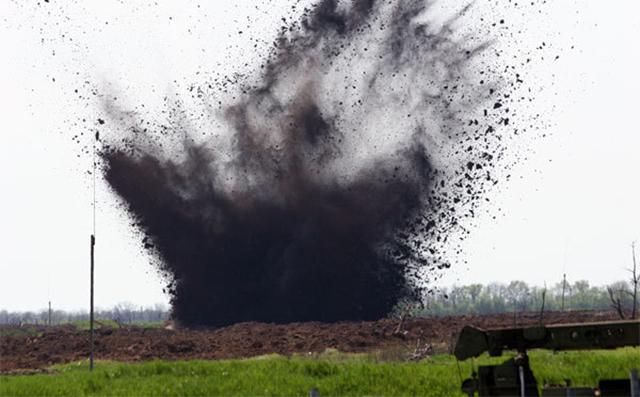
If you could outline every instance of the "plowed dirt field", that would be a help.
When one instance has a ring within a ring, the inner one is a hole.
[[[318,353],[330,348],[345,352],[361,352],[403,349],[410,351],[419,345],[431,344],[434,352],[447,352],[452,346],[459,331],[466,325],[474,325],[484,328],[514,326],[514,315],[509,313],[496,315],[411,318],[401,322],[397,319],[387,319],[371,322],[346,322],[330,324],[312,322],[285,324],[243,323],[217,329],[181,329],[171,330],[159,328],[146,329],[137,327],[124,327],[120,328],[100,327],[95,332],[95,359],[127,361],[137,361],[153,359],[211,359],[242,358],[274,353],[285,355]],[[0,338],[0,373],[22,372],[41,369],[51,365],[85,359],[89,353],[89,332],[67,325],[37,328],[34,332],[22,333],[4,326]],[[579,322],[613,320],[617,316],[612,312],[553,312],[544,314],[543,323]],[[516,321],[518,326],[539,324],[538,313],[518,314]]]

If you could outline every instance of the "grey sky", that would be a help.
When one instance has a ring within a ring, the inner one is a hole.
[[[267,41],[275,35],[279,20],[290,5],[285,0],[257,9],[247,2],[240,7],[216,2],[209,5],[173,0],[152,8],[109,1],[82,4],[27,6],[7,0],[0,0],[0,113],[3,119],[0,140],[0,309],[39,309],[50,299],[58,308],[79,309],[88,306],[88,247],[91,222],[90,156],[80,154],[80,148],[70,137],[83,130],[73,124],[84,116],[92,119],[100,103],[76,100],[74,89],[84,75],[98,86],[122,93],[121,104],[145,103],[151,111],[162,109],[162,96],[173,94],[172,80],[186,81],[207,70],[232,72],[234,68],[259,56],[235,33],[246,28],[248,15],[253,21],[247,35],[263,35]],[[640,81],[640,53],[635,47],[635,37],[640,37],[639,4],[633,0],[606,2],[578,0],[553,4],[543,23],[526,15],[500,15],[510,23],[522,25],[521,46],[533,46],[545,39],[558,49],[559,58],[553,68],[538,66],[526,78],[537,80],[543,89],[529,111],[542,110],[550,125],[547,138],[520,142],[518,151],[532,153],[511,170],[512,177],[491,194],[492,204],[475,219],[471,235],[463,244],[464,254],[443,280],[444,284],[522,279],[534,284],[555,283],[565,271],[571,280],[584,279],[598,285],[626,278],[631,261],[630,242],[640,239],[640,133],[638,126]],[[104,185],[98,182],[97,306],[106,307],[125,300],[144,305],[168,301],[161,291],[162,283],[145,255],[140,254],[139,240]],[[464,2],[438,7],[443,16]],[[493,15],[483,4],[476,4],[478,15]]]

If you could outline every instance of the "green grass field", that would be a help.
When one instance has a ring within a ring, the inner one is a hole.
[[[321,396],[356,395],[396,396],[401,395],[442,396],[459,396],[460,374],[455,359],[448,355],[433,356],[421,362],[379,361],[379,355],[365,354],[344,354],[332,351],[313,357],[295,357],[267,356],[242,360],[204,361],[155,361],[136,363],[97,362],[95,372],[89,373],[86,362],[55,366],[49,374],[27,375],[10,375],[0,377],[0,396],[157,396],[192,396],[213,395],[236,396],[256,395],[263,396],[306,396],[312,388],[316,388]],[[631,368],[640,367],[640,348],[627,348],[614,351],[591,351],[554,353],[545,351],[534,351],[530,353],[531,364],[540,383],[544,381],[559,384],[569,377],[575,386],[594,386],[598,378],[627,377]],[[484,356],[475,360],[475,365],[503,362],[507,356],[492,358]],[[472,362],[468,361],[459,363],[462,377],[470,376]]]

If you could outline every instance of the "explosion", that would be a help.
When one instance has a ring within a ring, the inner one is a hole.
[[[442,248],[463,217],[471,216],[485,185],[495,182],[489,171],[500,147],[497,126],[485,124],[477,115],[505,111],[502,103],[485,94],[499,85],[499,81],[479,83],[472,61],[483,52],[484,44],[454,38],[456,17],[442,24],[429,23],[430,4],[415,0],[388,2],[361,0],[346,2],[322,0],[296,23],[281,30],[270,55],[251,83],[237,84],[239,95],[215,113],[224,131],[196,139],[196,132],[174,126],[156,134],[139,124],[117,140],[107,141],[102,153],[106,181],[123,202],[145,236],[144,244],[158,255],[160,269],[169,275],[174,318],[186,325],[220,326],[245,321],[283,322],[310,321],[373,320],[388,315],[399,302],[421,301],[428,279],[449,265]],[[172,137],[174,144],[158,143],[167,136]]]

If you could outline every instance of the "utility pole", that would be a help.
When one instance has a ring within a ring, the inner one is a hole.
[[[637,269],[635,249],[635,242],[632,242],[631,246],[632,250],[633,269],[631,269],[632,277],[631,282],[632,280],[632,286],[633,290],[631,294],[633,300],[632,307],[632,318],[634,319],[636,318],[637,308],[638,301],[637,300],[638,285],[640,282],[640,277],[637,273]]]
[[[93,203],[92,207],[93,227],[93,232],[90,238],[90,354],[89,361],[90,371],[92,371],[94,367],[94,255],[96,239],[95,237],[96,231],[96,151],[96,143],[99,139],[99,132],[96,130],[93,146],[93,156],[92,161],[93,171],[92,175],[93,179]]]
[[[50,328],[51,325],[51,317],[52,313],[51,306],[51,302],[49,299],[48,306],[48,319],[47,323]]]
[[[92,372],[94,365],[94,257],[95,237],[92,233],[90,244],[91,242],[90,251],[91,255],[90,276],[90,369]]]
[[[564,311],[565,305],[565,299],[566,281],[566,273],[564,273],[563,276],[562,290],[561,307],[561,311]]]

